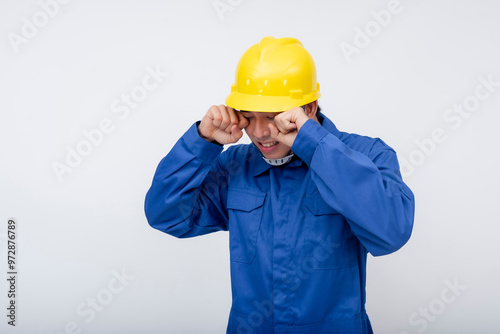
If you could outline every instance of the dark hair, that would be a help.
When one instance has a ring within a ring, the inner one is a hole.
[[[320,124],[322,124],[324,119],[324,115],[321,113],[321,109],[319,105],[318,105],[317,109],[316,116]]]

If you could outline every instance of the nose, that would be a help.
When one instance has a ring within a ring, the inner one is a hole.
[[[260,139],[264,139],[270,136],[270,131],[268,126],[269,120],[265,117],[256,117],[255,121],[256,121],[254,132],[255,136]]]

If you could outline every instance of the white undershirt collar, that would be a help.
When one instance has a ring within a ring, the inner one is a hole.
[[[294,155],[294,153],[291,154],[282,158],[276,159],[270,159],[263,157],[262,158],[269,164],[273,166],[280,166],[290,162]]]

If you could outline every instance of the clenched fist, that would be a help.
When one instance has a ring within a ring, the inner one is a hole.
[[[242,129],[248,126],[248,120],[243,117],[239,112],[230,107],[223,105],[216,106],[212,105],[202,119],[198,127],[198,132],[202,138],[210,142],[217,142],[222,145],[236,143],[243,135]]]
[[[268,126],[270,130],[270,136],[274,139],[290,147],[292,146],[294,142],[298,132],[302,126],[309,118],[305,111],[300,107],[296,107],[277,115],[274,119],[274,124],[270,123]]]

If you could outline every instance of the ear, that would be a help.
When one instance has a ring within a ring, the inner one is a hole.
[[[311,102],[304,106],[304,110],[307,116],[314,119],[316,118],[317,109],[318,105],[318,101],[316,100],[312,102]]]

